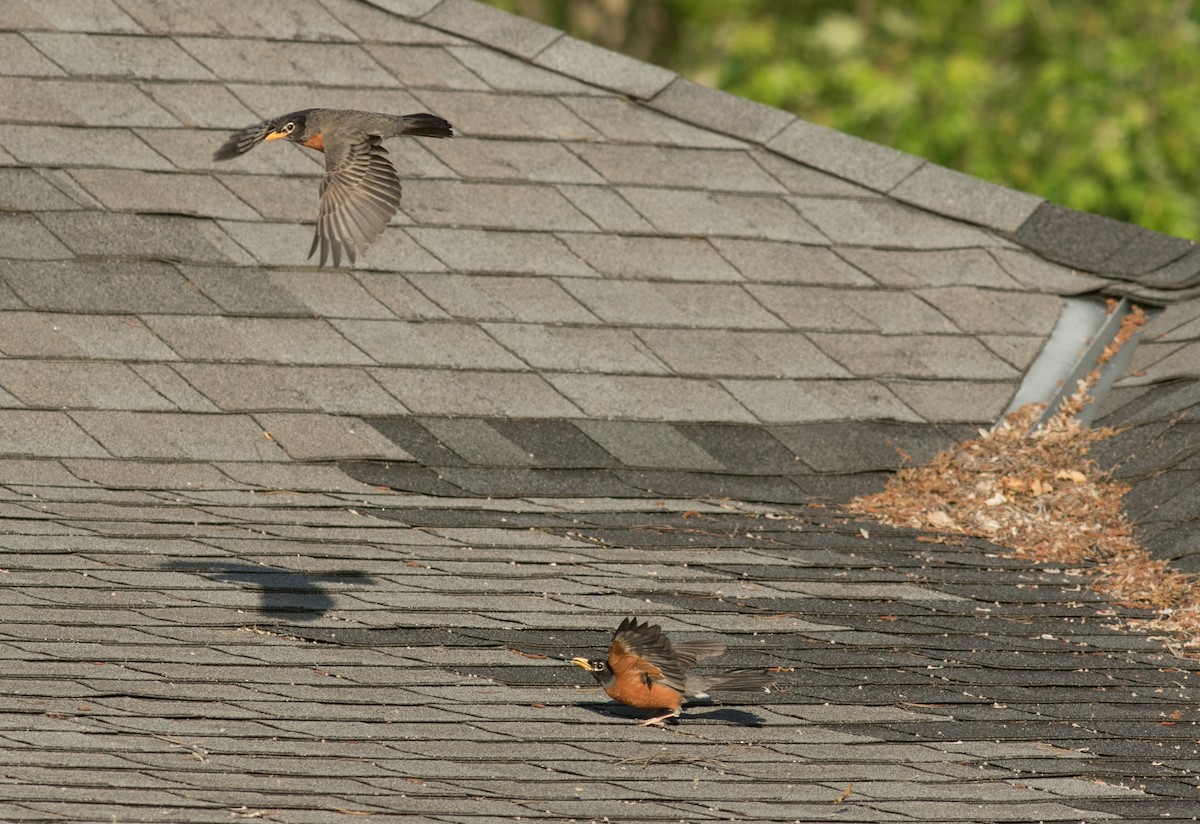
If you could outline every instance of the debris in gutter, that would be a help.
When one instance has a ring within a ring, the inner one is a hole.
[[[845,509],[891,525],[984,538],[1007,549],[1015,556],[1074,567],[1085,565],[1092,578],[1091,587],[1130,607],[1157,611],[1155,618],[1129,620],[1137,629],[1172,636],[1184,650],[1200,650],[1200,581],[1152,558],[1138,543],[1122,505],[1128,488],[1116,482],[1088,455],[1091,445],[1114,435],[1112,428],[1089,428],[1078,422],[1077,413],[1090,402],[1089,390],[1100,377],[1097,369],[1080,382],[1078,389],[1042,427],[1034,427],[1044,404],[1029,404],[1007,416],[996,428],[952,446],[935,457],[927,466],[901,469],[880,493],[855,499]],[[1101,360],[1106,363],[1145,321],[1145,314],[1135,306]]]

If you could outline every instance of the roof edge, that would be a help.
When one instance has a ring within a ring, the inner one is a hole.
[[[1160,302],[1174,289],[1187,289],[1200,283],[1200,254],[1195,242],[1155,232],[1138,225],[1053,204],[1043,198],[941,166],[900,150],[804,120],[794,114],[689,80],[676,73],[578,39],[559,30],[474,0],[363,0],[377,8],[487,46],[575,80],[631,97],[652,109],[686,123],[749,142],[787,158],[923,210],[992,230],[1046,259],[1072,268],[1139,284],[1133,291],[1152,291]]]

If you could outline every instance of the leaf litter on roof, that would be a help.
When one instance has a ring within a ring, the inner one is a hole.
[[[1129,488],[1117,482],[1088,455],[1091,445],[1115,434],[1114,428],[1090,428],[1078,422],[1077,413],[1092,400],[1089,392],[1099,379],[1098,369],[1079,382],[1079,388],[1041,428],[1034,426],[1045,404],[1031,403],[1008,415],[997,427],[947,448],[924,466],[901,469],[881,492],[852,500],[845,509],[895,526],[982,537],[1019,556],[1043,562],[1084,567],[1092,578],[1091,587],[1128,606],[1156,612],[1153,618],[1129,620],[1137,629],[1170,635],[1184,648],[1200,649],[1200,580],[1151,557],[1139,544],[1122,505]],[[1099,362],[1104,365],[1147,319],[1136,306]]]

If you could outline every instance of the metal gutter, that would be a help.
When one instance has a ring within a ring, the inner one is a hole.
[[[1127,373],[1140,331],[1124,344],[1117,354],[1100,366],[1101,356],[1118,334],[1122,321],[1132,310],[1132,303],[1126,298],[1121,298],[1111,312],[1103,298],[1068,298],[1054,329],[1038,357],[1030,368],[1004,414],[1008,414],[1032,402],[1045,402],[1045,408],[1035,423],[1035,428],[1044,425],[1078,389],[1079,382],[1095,369],[1100,368],[1100,378],[1090,390],[1092,401],[1078,414],[1081,422],[1088,425],[1095,419],[1096,411],[1116,380]]]

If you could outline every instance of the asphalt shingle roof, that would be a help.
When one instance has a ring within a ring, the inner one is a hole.
[[[1100,421],[1125,427],[1096,454],[1133,488],[1127,503],[1150,550],[1196,571],[1198,255],[1188,242],[1056,206],[694,83],[469,0],[74,0],[0,3],[0,539],[4,554],[0,819],[328,821],[352,812],[458,822],[496,819],[994,821],[1157,820],[1195,816],[1198,758],[1194,661],[1119,625],[1127,609],[1092,594],[1079,572],[1012,561],[981,540],[931,542],[914,533],[843,521],[827,506],[879,487],[902,463],[922,461],[1001,415],[1071,297],[1125,295],[1156,306],[1127,375],[1103,402]],[[393,140],[387,148],[406,186],[399,216],[355,267],[318,271],[307,260],[321,159],[278,142],[219,165],[211,154],[228,133],[258,119],[309,106],[433,112],[456,124],[455,141]],[[674,638],[722,638],[728,665],[780,667],[779,691],[697,707],[669,731],[638,728],[564,658],[598,653],[626,614],[655,618]]]

